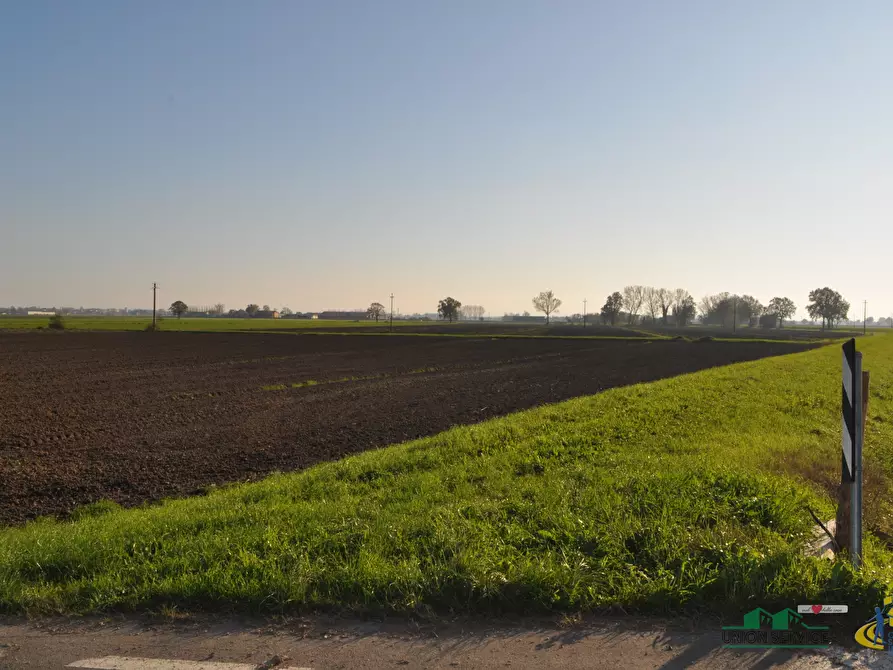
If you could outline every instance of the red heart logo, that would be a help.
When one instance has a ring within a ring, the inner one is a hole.
[[[811,608],[814,614],[819,614],[821,611],[823,606],[821,605],[812,605]]]

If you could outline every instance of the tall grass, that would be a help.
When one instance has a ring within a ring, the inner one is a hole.
[[[101,505],[67,523],[45,520],[0,531],[0,609],[10,612],[74,612],[166,606],[267,611],[331,608],[371,611],[520,612],[592,609],[617,605],[647,611],[709,610],[826,601],[873,606],[893,579],[893,556],[872,533],[867,534],[864,571],[855,575],[846,565],[804,556],[802,548],[812,526],[809,507],[824,519],[833,516],[833,504],[820,480],[839,468],[839,349],[834,346],[620,389],[520,413],[251,484],[223,488],[204,496],[133,510]],[[873,386],[866,458],[878,475],[874,485],[888,497],[893,460],[893,338],[875,337],[861,344]],[[890,525],[880,504],[869,527],[880,533]]]

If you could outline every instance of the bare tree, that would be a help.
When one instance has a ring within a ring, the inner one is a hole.
[[[673,290],[661,288],[657,290],[657,294],[662,315],[663,324],[667,326],[668,315],[675,302],[675,295]]]
[[[367,318],[374,319],[377,323],[385,311],[385,308],[382,304],[374,301],[366,311]]]
[[[550,315],[558,310],[563,301],[556,297],[551,289],[541,293],[533,298],[532,302],[535,309],[544,313],[546,317],[546,324],[550,324]]]
[[[694,302],[694,300],[687,290],[678,288],[673,292],[672,301],[673,311],[675,318],[675,325],[680,326],[684,326],[694,318],[696,312]]]
[[[470,320],[482,320],[485,310],[483,306],[477,305],[469,305],[467,306],[463,306],[462,310],[466,318]]]
[[[644,287],[639,285],[626,286],[623,290],[623,303],[627,310],[628,314],[628,324],[634,324],[644,300]]]
[[[657,324],[657,315],[661,307],[660,290],[649,286],[644,288],[644,302],[650,316],[653,324]]]
[[[211,309],[211,313],[219,316],[223,314],[225,310],[225,305],[222,303],[216,303]]]

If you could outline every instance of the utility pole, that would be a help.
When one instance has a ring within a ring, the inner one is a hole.
[[[586,311],[587,301],[584,297],[583,304],[583,327],[585,330],[586,324]]]
[[[867,320],[866,322],[867,314],[867,300],[863,300],[863,335],[867,334]]]
[[[393,320],[394,312],[393,305],[394,295],[392,292],[390,295],[390,332],[393,332]]]
[[[153,313],[152,324],[153,332],[156,328],[156,303],[157,283],[153,283]]]

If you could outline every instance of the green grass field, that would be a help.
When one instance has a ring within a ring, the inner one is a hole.
[[[342,328],[375,325],[372,321],[350,321],[295,319],[187,318],[164,317],[161,321],[161,330],[166,331],[230,331],[253,330],[261,331]],[[141,331],[151,324],[151,317],[85,316],[65,316],[66,329],[82,330]],[[0,316],[0,330],[33,330],[39,327],[47,328],[50,317],[40,316]],[[416,326],[426,322],[395,321],[394,327]],[[382,321],[379,325],[384,329],[388,325]]]
[[[837,346],[721,368],[607,392],[517,414],[251,484],[212,490],[208,495],[127,511],[106,503],[85,507],[69,523],[46,520],[0,531],[0,611],[40,613],[169,607],[247,611],[298,611],[315,608],[366,611],[500,612],[583,611],[618,605],[629,611],[729,611],[806,602],[842,602],[869,612],[893,581],[893,555],[880,539],[893,534],[893,337],[872,337],[859,344],[873,378],[866,452],[866,554],[863,572],[804,555],[801,548],[813,525],[808,507],[825,520],[834,516],[827,486],[840,475],[840,352]]]
[[[164,332],[240,332],[245,331],[271,333],[292,331],[300,334],[376,336],[391,334],[387,322],[320,320],[293,319],[183,318],[165,317],[160,322],[160,330]],[[604,328],[591,335],[581,328],[573,334],[558,334],[565,332],[560,330],[551,331],[549,326],[533,327],[492,322],[481,324],[479,329],[468,329],[465,322],[451,324],[456,330],[430,332],[426,329],[432,326],[450,329],[450,325],[441,322],[409,321],[394,321],[394,333],[403,336],[471,338],[489,337],[495,338],[627,340],[632,339],[668,339],[676,335],[640,329],[618,328],[617,335]],[[65,321],[66,329],[77,331],[144,331],[151,323],[150,317],[86,316],[66,316]],[[732,337],[732,333],[719,333],[703,331],[696,327],[685,330],[686,339],[695,339],[708,334],[721,341],[753,341],[773,342],[778,341],[817,342],[821,339],[807,339],[789,340],[780,332],[767,331],[762,338],[749,337],[743,338]],[[0,316],[0,331],[23,331],[49,328],[49,316]],[[553,327],[561,328],[565,324],[559,324]]]

